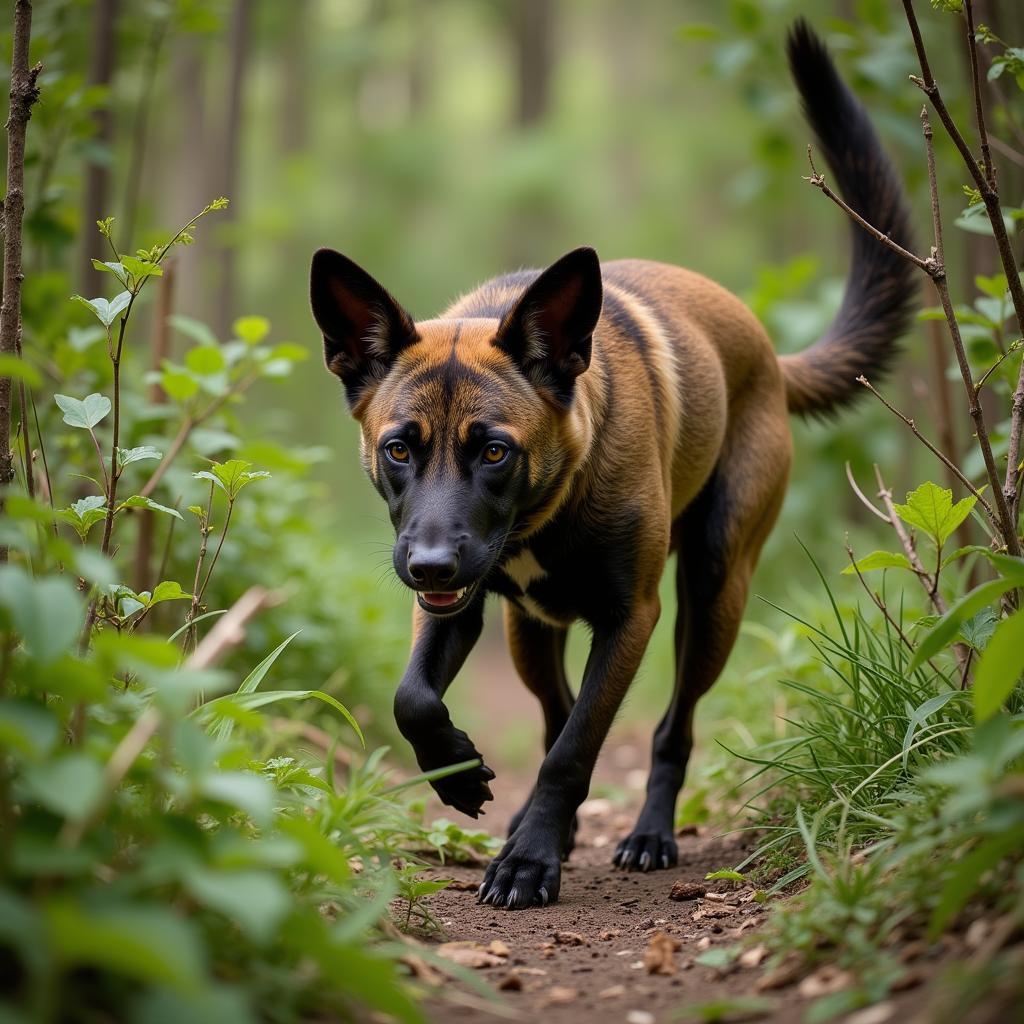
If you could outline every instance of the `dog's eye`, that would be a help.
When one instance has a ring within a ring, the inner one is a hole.
[[[483,449],[483,460],[487,463],[493,465],[499,464],[505,460],[509,453],[509,448],[505,445],[499,442],[491,442]]]
[[[409,449],[406,444],[399,440],[395,440],[388,442],[385,446],[385,453],[391,461],[401,464],[408,464],[410,457]]]

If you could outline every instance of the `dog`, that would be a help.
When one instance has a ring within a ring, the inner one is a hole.
[[[827,417],[855,399],[859,373],[877,379],[890,367],[911,317],[915,289],[908,263],[854,226],[849,276],[840,310],[825,335],[801,354],[777,356],[763,327],[738,298],[699,274],[656,262],[623,259],[601,264],[591,248],[576,248],[543,271],[520,271],[488,281],[433,319],[416,322],[373,277],[339,252],[320,248],[311,259],[311,303],[329,370],[340,378],[351,413],[361,425],[361,463],[386,504],[396,533],[393,569],[415,596],[412,651],[393,703],[397,724],[425,771],[473,759],[476,765],[432,782],[443,802],[476,818],[495,778],[467,734],[452,723],[442,699],[481,632],[486,594],[503,597],[506,634],[516,670],[543,708],[546,753],[531,796],[512,822],[507,843],[487,869],[478,899],[512,909],[549,904],[559,897],[561,862],[573,848],[577,808],[587,796],[595,761],[660,616],[659,581],[671,552],[676,554],[675,679],[670,705],[655,730],[645,802],[632,832],[618,844],[613,860],[619,868],[645,871],[677,864],[673,814],[691,750],[695,704],[720,675],[736,638],[757,559],[782,505],[792,458],[788,414]],[[791,29],[786,50],[804,110],[842,195],[865,219],[911,248],[908,208],[899,182],[863,108],[841,80],[822,41],[801,20]],[[580,619],[592,630],[592,645],[575,700],[564,667],[567,628]]]

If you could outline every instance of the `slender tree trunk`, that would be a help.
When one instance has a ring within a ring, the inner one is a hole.
[[[302,152],[307,146],[309,135],[309,82],[310,78],[309,27],[311,8],[310,0],[292,0],[288,10],[283,48],[282,66],[284,78],[280,92],[280,147],[282,155],[289,156]]]
[[[226,339],[233,319],[236,315],[236,245],[230,228],[237,219],[238,204],[239,158],[244,86],[248,62],[248,49],[254,0],[235,0],[230,29],[230,58],[228,88],[228,100],[222,134],[223,143],[222,172],[220,193],[232,199],[227,211],[225,227],[227,238],[221,247],[220,260],[220,289],[216,297],[214,326],[220,339]]]
[[[91,263],[96,241],[95,223],[109,214],[108,203],[110,172],[110,158],[114,137],[114,120],[109,95],[94,116],[96,126],[95,141],[108,153],[105,158],[87,162],[81,243],[80,277],[83,294],[90,296],[101,292],[104,282]],[[109,87],[113,76],[116,48],[116,25],[118,10],[118,0],[96,0],[89,80],[89,86]]]
[[[10,111],[7,123],[7,185],[3,208],[4,248],[3,253],[3,297],[0,306],[0,354],[7,356],[21,355],[22,232],[24,209],[24,175],[26,130],[32,107],[40,95],[36,82],[42,66],[29,67],[29,47],[31,32],[32,0],[15,0],[13,50],[11,63]],[[12,384],[11,377],[0,377],[0,485],[5,491],[14,478],[14,460],[10,445]],[[7,561],[7,547],[0,547],[0,561]]]
[[[517,123],[524,128],[543,119],[549,105],[554,49],[553,43],[554,11],[553,0],[512,0],[512,23],[517,66],[518,94]]]

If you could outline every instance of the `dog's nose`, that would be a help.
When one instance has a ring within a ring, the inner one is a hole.
[[[429,548],[410,548],[408,559],[408,567],[409,573],[416,585],[428,590],[440,590],[449,585],[455,576],[459,566],[459,555],[457,549],[442,547],[433,547]]]

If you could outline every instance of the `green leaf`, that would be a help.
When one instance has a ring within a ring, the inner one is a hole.
[[[851,575],[859,571],[861,573],[888,568],[899,568],[913,571],[910,562],[904,554],[876,550],[842,569],[843,574]]]
[[[270,323],[266,318],[258,316],[246,316],[236,320],[233,325],[233,331],[235,335],[250,345],[258,344],[270,332]]]
[[[908,724],[902,744],[902,770],[907,771],[910,750],[914,738],[918,729],[934,714],[955,697],[961,696],[961,691],[954,690],[938,695],[927,700],[910,712]]]
[[[94,269],[103,273],[110,273],[118,280],[121,285],[127,287],[127,281],[124,267],[121,262],[105,262],[93,258],[91,262]]]
[[[983,583],[955,602],[922,637],[907,669],[908,674],[913,673],[930,658],[955,641],[961,624],[1020,584],[1016,579],[1001,578]]]
[[[152,446],[146,445],[128,449],[118,448],[118,458],[119,464],[123,467],[138,461],[153,459],[154,460],[161,460],[164,454]]]
[[[212,713],[217,713],[226,705],[232,706],[247,710],[252,710],[275,703],[286,701],[312,699],[318,700],[328,705],[341,714],[358,735],[361,745],[365,747],[365,741],[358,723],[347,708],[330,695],[320,690],[284,690],[280,691],[259,691],[252,693],[237,693],[225,695],[206,702],[193,713],[205,715]]]
[[[190,600],[193,595],[183,590],[179,583],[172,581],[165,581],[158,584],[153,591],[150,603],[152,605],[167,601],[180,600]]]
[[[705,875],[705,880],[728,880],[741,883],[748,881],[742,874],[734,870],[728,869],[721,869],[709,873]]]
[[[176,314],[170,316],[168,320],[171,326],[192,340],[202,345],[216,346],[218,342],[217,337],[207,325],[198,320],[182,315]]]
[[[729,967],[739,955],[739,948],[725,947],[716,947],[706,950],[695,957],[694,962],[705,966],[717,968]]]
[[[151,276],[163,276],[163,269],[157,264],[153,262],[126,255],[121,255],[121,265],[130,273],[137,283]]]
[[[270,781],[251,772],[241,771],[225,771],[208,775],[201,780],[199,790],[207,798],[241,810],[247,814],[258,824],[263,825],[267,824],[273,812],[274,800],[274,788]]]
[[[194,378],[178,368],[166,364],[160,375],[160,385],[169,397],[179,402],[184,402],[193,397],[199,390],[198,382]]]
[[[242,488],[253,481],[259,479],[269,478],[270,474],[265,471],[249,471],[250,462],[235,459],[220,463],[213,462],[210,470],[199,471],[193,474],[195,478],[209,480],[226,493],[231,500],[235,498]]]
[[[67,650],[77,637],[84,621],[81,598],[68,578],[58,576],[36,579],[30,578],[20,566],[10,565],[0,568],[0,605],[6,612],[15,629],[21,636],[28,654],[45,664],[52,662]]]
[[[39,372],[34,367],[27,363],[20,356],[5,353],[0,355],[0,377],[7,377],[22,381],[31,388],[38,388],[42,386],[42,378]]]
[[[204,345],[194,347],[187,352],[185,362],[188,369],[197,375],[212,375],[220,372],[226,367],[226,361],[219,348]]]
[[[98,806],[104,790],[104,772],[102,764],[95,758],[82,753],[71,753],[57,759],[30,766],[23,776],[23,783],[30,794],[43,806],[66,819],[78,822],[86,820]]]
[[[901,519],[925,532],[940,547],[967,517],[976,503],[976,497],[972,495],[952,504],[952,490],[939,487],[929,480],[908,494],[906,504],[895,504],[894,508]]]
[[[999,619],[995,612],[990,608],[985,608],[961,624],[958,634],[961,641],[979,653],[984,651],[993,634]]]
[[[130,292],[123,291],[109,301],[102,297],[91,299],[87,299],[79,295],[73,295],[71,298],[87,306],[106,328],[110,328],[115,320],[128,306],[132,297]]]
[[[1017,611],[998,625],[979,662],[975,674],[973,694],[976,721],[983,722],[997,713],[1024,673],[1024,608]]]
[[[126,508],[143,508],[167,514],[177,518],[180,520],[183,518],[177,510],[161,504],[146,496],[138,495],[133,495],[120,504],[117,509],[118,512]]]
[[[202,951],[194,929],[169,909],[155,906],[133,905],[94,908],[62,901],[51,903],[46,909],[49,937],[58,960],[67,967],[90,966],[143,981],[169,985],[188,992],[197,990],[203,982]]]
[[[250,870],[214,870],[196,866],[188,869],[183,878],[186,887],[199,902],[233,920],[257,943],[264,944],[273,938],[280,923],[290,910],[293,897],[278,877],[268,871]]]
[[[286,342],[274,346],[271,350],[268,358],[271,360],[285,360],[293,362],[304,361],[308,359],[310,354],[309,349],[303,346],[294,343]]]
[[[43,704],[21,699],[0,700],[0,749],[16,752],[33,760],[43,757],[52,751],[60,735],[58,720]]]
[[[92,393],[83,400],[60,394],[54,394],[55,401],[63,413],[63,421],[70,426],[86,429],[91,429],[103,420],[110,412],[112,407],[110,399],[97,393]]]

